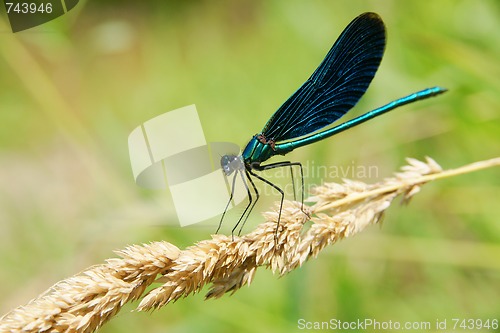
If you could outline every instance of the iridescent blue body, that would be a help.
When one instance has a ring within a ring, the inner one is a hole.
[[[256,134],[249,142],[242,153],[243,159],[246,165],[259,165],[275,155],[285,155],[295,149],[324,139],[334,135],[371,119],[394,109],[400,106],[443,93],[446,89],[439,87],[434,87],[423,90],[393,101],[388,104],[373,110],[353,119],[343,123],[338,126],[288,142],[270,144],[269,142],[263,143],[261,138],[263,133]]]
[[[386,44],[385,27],[381,18],[376,13],[364,13],[353,20],[345,29],[334,44],[322,62],[311,76],[271,117],[261,132],[253,136],[243,151],[241,156],[226,155],[221,158],[221,166],[227,177],[235,172],[232,184],[233,188],[226,210],[233,196],[235,180],[238,173],[244,181],[246,176],[257,197],[254,202],[250,189],[246,184],[249,202],[233,230],[233,233],[242,220],[245,221],[259,198],[259,193],[251,178],[254,177],[275,188],[281,195],[281,205],[283,204],[284,192],[277,186],[253,172],[274,168],[298,166],[303,176],[301,163],[295,162],[281,162],[264,165],[261,164],[276,155],[284,155],[295,149],[327,138],[401,106],[407,104],[443,93],[446,89],[439,87],[428,88],[401,98],[334,127],[328,127],[350,110],[362,96],[371,82],[381,62]],[[302,203],[303,201],[303,177],[302,178]],[[225,210],[220,222],[219,229],[225,214]],[[278,224],[282,213],[280,208]]]

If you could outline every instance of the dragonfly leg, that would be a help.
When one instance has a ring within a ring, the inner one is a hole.
[[[296,199],[295,182],[294,176],[293,169],[292,165],[290,165],[290,170],[291,180],[292,184],[293,192],[294,201],[298,200]]]
[[[241,235],[242,230],[247,220],[254,208],[256,204],[260,197],[260,195],[248,171],[246,171],[246,175],[255,193],[256,197],[247,214],[242,223],[237,236]],[[242,217],[245,215],[246,209],[242,215]],[[234,233],[234,229],[235,231],[237,225],[236,225],[233,230]],[[242,177],[242,178],[244,182],[243,175]],[[249,190],[248,188],[247,186],[247,190]]]
[[[304,184],[303,167],[301,163],[299,162],[295,162],[286,161],[282,162],[279,162],[265,165],[257,167],[256,169],[260,171],[265,170],[281,167],[284,167],[289,166],[291,170],[292,177],[292,181],[295,201],[296,201],[295,188],[295,184],[293,174],[292,167],[297,166],[298,166],[300,170],[301,180],[301,210],[304,214],[308,215],[304,210]]]
[[[252,209],[255,204],[255,203],[252,205],[253,200],[250,189],[249,189],[248,185],[247,185],[243,175],[243,171],[239,170],[238,172],[240,175],[243,181],[243,183],[247,191],[249,202],[246,207],[244,211],[238,220],[238,221],[231,231],[232,239],[234,242],[234,232],[237,228],[239,224],[243,221],[242,228],[245,223],[248,216],[243,220],[243,219],[248,210],[251,205]],[[251,180],[249,181],[251,181],[254,188],[255,190],[255,186]],[[240,231],[241,232],[241,228]]]
[[[233,177],[231,191],[230,197],[227,203],[223,213],[220,220],[218,227],[216,231],[216,235],[218,233],[221,227],[224,217],[231,202],[234,196],[235,184],[237,174],[236,171]]]
[[[281,195],[280,207],[279,212],[277,224],[275,234],[275,242],[277,243],[278,238],[277,237],[278,235],[279,225],[281,217],[282,210],[284,198],[284,191],[276,185],[264,178],[258,175],[250,170],[248,170],[249,174],[253,176],[276,189]],[[260,169],[255,169],[260,171],[262,169],[258,168]]]

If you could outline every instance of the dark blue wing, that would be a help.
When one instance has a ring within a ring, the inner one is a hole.
[[[367,89],[377,70],[383,56],[386,41],[384,24],[381,18],[375,13],[364,13],[353,20],[345,29],[330,50],[323,61],[311,76],[274,114],[267,123],[262,132],[266,138],[278,142],[306,135],[329,125],[342,116],[355,105]]]

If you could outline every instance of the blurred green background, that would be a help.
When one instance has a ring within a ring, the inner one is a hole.
[[[447,94],[414,104],[330,139],[291,153],[287,159],[330,166],[377,165],[378,176],[361,181],[374,182],[388,176],[406,162],[403,158],[431,156],[446,169],[500,155],[500,4],[497,0],[437,1],[242,1],[229,2],[187,1],[142,2],[96,1],[80,2],[73,11],[43,26],[12,35],[5,15],[0,20],[0,313],[27,302],[54,283],[114,255],[112,251],[133,244],[164,239],[182,248],[209,236],[211,228],[179,228],[168,193],[149,192],[134,185],[129,162],[127,136],[137,125],[166,111],[196,103],[207,141],[232,141],[243,146],[287,97],[312,73],[345,26],[363,11],[380,13],[388,29],[388,45],[380,69],[365,96],[348,117],[355,116],[407,94],[436,84],[450,89]],[[318,258],[280,279],[263,269],[257,272],[254,284],[220,300],[204,301],[202,292],[150,314],[129,312],[138,304],[129,305],[100,331],[105,332],[296,332],[298,320],[314,321],[372,319],[383,321],[431,321],[458,318],[500,319],[500,242],[499,169],[493,169],[427,184],[408,206],[392,205],[381,228],[373,227],[324,251]],[[277,196],[259,204],[244,230],[249,231],[262,219],[260,214]],[[307,179],[308,184],[318,183],[320,179]]]

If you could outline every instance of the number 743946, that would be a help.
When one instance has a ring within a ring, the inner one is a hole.
[[[39,3],[41,4],[25,2],[21,3],[11,3],[7,2],[5,3],[8,14],[13,13],[25,14],[32,13],[30,14],[39,13],[52,13],[52,3]]]
[[[452,318],[453,326],[453,330],[460,329],[468,330],[491,329],[495,330],[499,328],[499,323],[498,319],[485,319],[487,320],[479,319],[464,319]]]

